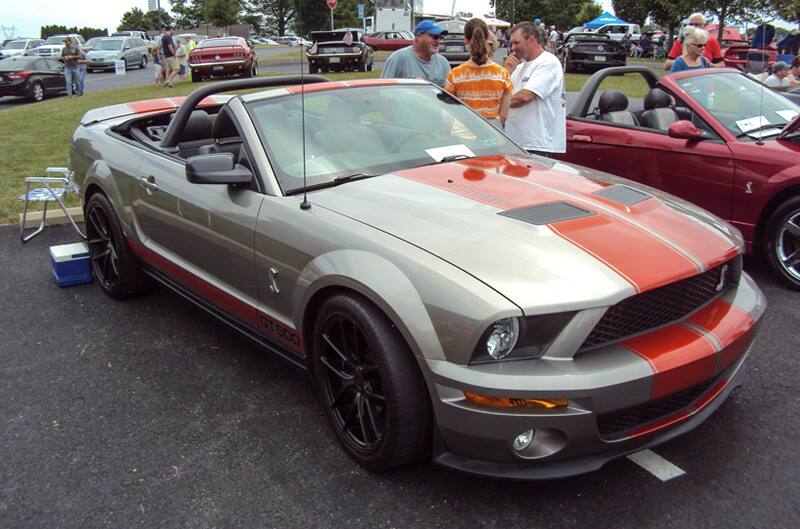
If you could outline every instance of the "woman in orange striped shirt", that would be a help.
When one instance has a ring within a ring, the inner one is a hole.
[[[511,99],[512,83],[507,70],[502,66],[492,61],[488,48],[489,31],[484,21],[475,17],[467,22],[464,29],[465,39],[471,58],[466,62],[450,71],[444,89],[459,98],[465,103],[478,112],[486,119],[494,123],[505,123]]]

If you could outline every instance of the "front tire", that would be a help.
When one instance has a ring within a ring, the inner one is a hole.
[[[348,455],[361,466],[373,471],[384,471],[416,461],[428,453],[431,442],[431,414],[426,387],[413,355],[399,331],[385,315],[367,300],[356,295],[340,294],[327,299],[321,306],[314,325],[312,366],[315,386],[335,434]]]
[[[768,262],[775,273],[785,284],[794,289],[800,290],[800,196],[795,196],[780,205],[770,217],[765,234],[765,251]]]
[[[146,277],[141,270],[138,261],[129,248],[116,215],[110,202],[102,193],[94,193],[87,202],[85,210],[87,239],[94,275],[106,294],[115,299],[124,299],[145,291],[149,285]]]

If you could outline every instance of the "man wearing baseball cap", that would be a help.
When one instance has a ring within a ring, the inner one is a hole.
[[[440,86],[444,86],[451,67],[446,59],[438,54],[440,41],[448,32],[431,20],[422,20],[414,29],[415,38],[412,46],[395,51],[388,59],[381,74],[381,78],[398,78],[425,79]]]

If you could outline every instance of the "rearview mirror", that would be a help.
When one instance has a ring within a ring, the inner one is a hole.
[[[251,183],[253,176],[252,172],[244,166],[235,164],[233,153],[214,153],[190,157],[186,164],[186,175],[189,183],[204,184],[237,185]]]
[[[702,131],[691,122],[687,120],[680,120],[671,124],[668,129],[667,132],[670,137],[678,139],[693,140],[698,140],[702,139],[703,135]]]

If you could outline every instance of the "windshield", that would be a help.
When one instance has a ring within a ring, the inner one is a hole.
[[[93,48],[94,51],[116,51],[122,49],[123,44],[124,40],[102,40],[96,43]]]
[[[240,45],[238,39],[208,39],[201,42],[198,46],[200,48],[211,48],[215,47],[236,46]]]
[[[353,175],[375,175],[435,163],[445,157],[457,157],[525,153],[498,130],[466,106],[436,87],[425,85],[410,86],[378,86],[324,91],[305,94],[305,162],[308,186],[324,184]],[[299,94],[253,102],[247,106],[284,192],[289,193],[303,188],[303,156],[301,100]]]
[[[50,45],[63,45],[65,36],[61,35],[62,36],[52,36],[47,38],[45,42],[45,44]]]
[[[743,74],[731,73],[720,73],[713,76],[699,76],[682,79],[676,82],[682,88],[696,101],[705,108],[730,132],[736,136],[753,139],[778,135],[782,127],[790,121],[800,111],[800,107],[768,88]]]
[[[12,41],[5,46],[6,49],[25,49],[26,43],[28,41]]]
[[[32,63],[32,59],[27,58],[13,57],[0,60],[0,71],[21,71],[25,69]]]

